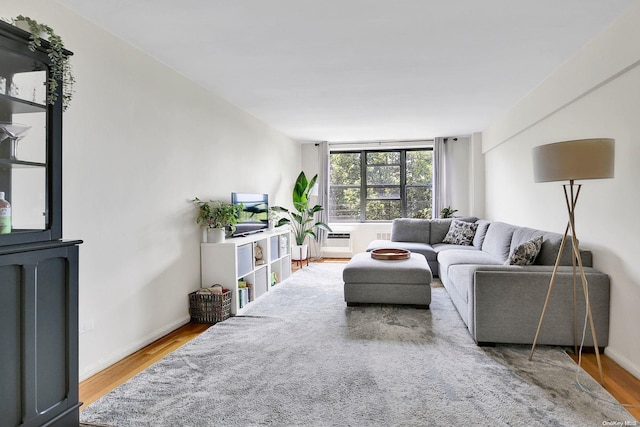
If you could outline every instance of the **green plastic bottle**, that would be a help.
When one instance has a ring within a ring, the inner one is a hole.
[[[5,193],[0,191],[0,234],[6,234],[11,233],[11,223],[12,225],[11,216],[11,206],[9,202],[4,199]]]

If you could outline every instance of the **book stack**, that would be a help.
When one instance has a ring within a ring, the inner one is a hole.
[[[242,308],[249,304],[253,299],[253,285],[241,279],[238,283],[238,296],[239,308]]]

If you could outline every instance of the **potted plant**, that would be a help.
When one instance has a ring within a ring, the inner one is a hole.
[[[320,228],[328,231],[332,231],[328,225],[322,222],[315,221],[315,213],[324,210],[320,205],[309,207],[309,195],[317,179],[317,173],[309,182],[302,171],[298,176],[294,185],[292,196],[293,205],[295,210],[289,210],[280,206],[274,206],[273,210],[288,214],[289,218],[280,218],[276,225],[277,227],[287,224],[291,225],[297,247],[292,252],[292,259],[297,260],[307,259],[308,246],[304,243],[308,235],[317,240],[316,229]]]
[[[273,230],[277,225],[280,218],[280,217],[277,212],[273,207],[270,207],[268,216],[269,230]]]
[[[235,225],[238,221],[242,209],[242,205],[235,205],[221,201],[213,201],[205,202],[196,197],[193,201],[196,205],[198,213],[195,221],[207,230],[207,242],[212,243],[219,243],[224,242],[227,230],[235,231]]]
[[[75,79],[72,73],[69,57],[64,52],[64,44],[62,40],[49,25],[42,24],[31,18],[21,15],[9,21],[11,24],[30,33],[29,50],[34,51],[41,46],[41,38],[48,39],[49,45],[47,52],[51,62],[51,66],[49,76],[47,80],[47,103],[52,105],[56,103],[58,99],[58,82],[62,82],[62,105],[63,111],[66,111],[73,96]]]
[[[456,211],[457,212],[459,211],[456,209],[454,209],[450,206],[449,206],[442,209],[440,215],[441,218],[453,218]]]

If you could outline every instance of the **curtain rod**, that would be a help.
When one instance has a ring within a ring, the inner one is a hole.
[[[383,140],[361,141],[342,141],[326,142],[330,145],[340,145],[345,144],[343,145],[366,144],[370,145],[377,144],[393,144],[412,143],[429,142],[431,143],[435,141],[432,139],[417,139],[413,140]],[[319,145],[319,142],[314,145]]]
[[[366,145],[371,147],[374,146],[390,145],[411,144],[418,144],[420,143],[433,144],[433,139],[413,139],[415,140],[392,141],[363,141],[349,142],[345,141],[337,142],[328,142],[327,144],[331,147],[337,148],[342,146],[346,147],[349,146],[353,147],[355,145]],[[317,147],[320,144],[316,144]]]

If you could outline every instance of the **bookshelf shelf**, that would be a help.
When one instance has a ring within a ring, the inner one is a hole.
[[[236,238],[228,238],[222,243],[201,243],[201,287],[208,287],[217,283],[232,291],[232,300],[231,311],[232,315],[241,314],[252,302],[266,293],[279,282],[291,276],[290,229],[282,227],[275,230],[266,231]],[[244,282],[241,287],[238,282]]]

